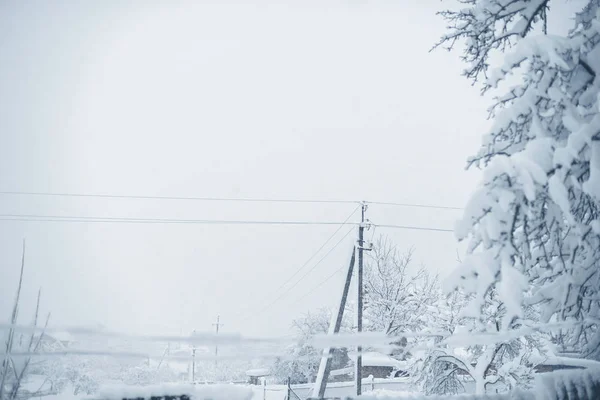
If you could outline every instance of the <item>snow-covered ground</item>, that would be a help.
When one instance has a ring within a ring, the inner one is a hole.
[[[397,397],[400,396],[415,395],[416,393],[411,390],[409,381],[405,378],[383,379],[372,379],[365,378],[363,382],[363,392],[366,394],[383,393],[392,394]],[[253,400],[284,400],[288,388],[284,385],[268,385],[265,387],[256,385],[251,387],[255,394]],[[344,398],[353,396],[355,391],[353,382],[332,382],[327,385],[325,397],[331,397]],[[299,385],[292,385],[292,389],[300,398],[305,399],[311,396],[314,384],[301,384]]]
[[[359,400],[445,400],[452,399],[473,400],[531,400],[557,398],[582,399],[600,399],[600,369],[591,368],[587,370],[572,370],[538,375],[532,391],[515,391],[508,394],[488,395],[481,396],[473,395],[464,395],[456,397],[438,396],[426,397],[410,390],[408,382],[403,378],[373,380],[371,386],[365,381],[364,393]],[[197,400],[284,400],[287,392],[286,385],[269,385],[265,386],[253,385],[220,384],[194,385],[168,384],[155,386],[139,387],[122,385],[103,388],[97,395],[87,397],[91,399],[118,400],[125,398],[148,398],[152,396],[187,394]],[[354,390],[352,381],[329,384],[326,397],[346,398],[353,396]],[[71,390],[57,395],[45,396],[42,400],[85,400],[86,396],[74,395]],[[295,393],[304,400],[310,396],[312,385],[293,385]],[[568,392],[570,397],[559,397]]]

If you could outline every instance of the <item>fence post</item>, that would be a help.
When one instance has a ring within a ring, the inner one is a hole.
[[[371,391],[374,391],[374,376],[371,374],[369,377],[369,378],[371,382]]]
[[[266,400],[266,380],[263,376],[262,380],[263,386],[263,400]]]
[[[291,398],[291,379],[289,376],[287,379],[287,395],[286,400],[290,400]]]

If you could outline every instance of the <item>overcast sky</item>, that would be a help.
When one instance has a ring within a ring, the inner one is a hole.
[[[478,89],[462,78],[458,53],[428,52],[444,29],[444,22],[434,14],[443,4],[436,0],[374,1],[327,1],[242,5],[230,2],[164,1],[162,6],[128,2],[1,2],[0,13],[0,190],[138,195],[361,200],[463,206],[476,183],[478,174],[464,172],[465,159],[476,151],[486,127],[486,101],[479,97]],[[352,232],[314,271],[269,308],[263,307],[278,297],[276,290],[323,244],[337,226],[294,226],[126,224],[0,221],[0,313],[7,319],[18,273],[22,238],[28,239],[24,312],[33,308],[36,288],[43,287],[43,310],[52,312],[53,325],[102,324],[114,330],[141,333],[174,333],[213,329],[211,324],[219,314],[226,330],[251,335],[281,335],[289,333],[290,320],[311,309],[334,306],[344,274],[338,274],[305,298],[298,300],[346,263],[356,233]],[[0,195],[0,214],[160,218],[343,221],[356,206],[348,204],[280,204],[73,198]],[[452,233],[377,228],[373,235],[387,234],[403,249],[414,245],[416,262],[445,275],[456,263],[458,246]],[[372,222],[449,229],[461,212],[374,205],[367,212]],[[327,250],[350,228],[342,228]]]

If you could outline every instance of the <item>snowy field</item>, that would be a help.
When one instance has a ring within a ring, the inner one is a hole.
[[[516,390],[510,393],[495,395],[487,395],[437,396],[427,397],[412,391],[406,378],[384,379],[364,380],[364,394],[359,398],[365,400],[424,399],[428,400],[459,399],[482,400],[486,399],[495,400],[509,399],[514,400],[579,399],[600,399],[600,369],[592,368],[585,370],[573,370],[542,374],[536,378],[533,388],[529,391]],[[169,395],[177,396],[185,394],[196,400],[285,400],[288,388],[284,385],[269,385],[265,386],[251,385],[223,384],[192,385],[188,384],[165,384],[161,385],[139,387],[123,385],[104,386],[96,395],[90,396],[75,395],[69,390],[57,395],[43,396],[44,400],[120,400],[124,398],[146,398]],[[350,398],[354,392],[353,382],[330,383],[325,395],[329,398]],[[307,399],[311,393],[312,385],[293,385],[294,392],[302,399]]]

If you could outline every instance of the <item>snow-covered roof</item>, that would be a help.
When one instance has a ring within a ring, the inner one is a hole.
[[[246,371],[246,375],[248,376],[255,377],[260,377],[269,376],[270,374],[270,370],[265,368],[259,368],[257,369],[253,369]]]
[[[182,357],[192,357],[192,350],[187,348],[183,348],[185,349],[179,349],[171,350],[169,354],[173,356]]]
[[[74,341],[74,337],[68,332],[64,331],[55,331],[57,332],[45,333],[44,332],[44,336],[55,340],[61,342],[70,342]]]
[[[354,367],[348,367],[346,368],[344,368],[330,371],[330,376],[332,376],[349,375],[353,374]]]
[[[362,363],[363,367],[383,367],[402,368],[406,366],[406,363],[395,359],[387,355],[377,352],[362,352]],[[352,356],[351,359],[355,360],[357,356]]]
[[[214,349],[204,346],[195,346],[191,345],[188,351],[191,353],[194,349],[196,350],[196,354],[211,354],[214,350]]]
[[[167,364],[169,368],[178,373],[188,373],[189,363],[188,361],[183,361],[169,360]]]

